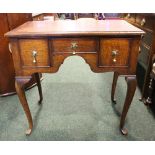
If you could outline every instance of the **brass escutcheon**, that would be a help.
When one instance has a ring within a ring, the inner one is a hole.
[[[77,42],[71,42],[71,49],[74,50],[78,48],[78,46]]]

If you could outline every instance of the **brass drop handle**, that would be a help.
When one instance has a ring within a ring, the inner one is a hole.
[[[112,60],[115,64],[117,62],[116,57],[119,53],[118,50],[113,50],[112,53],[113,60],[112,58]]]
[[[77,42],[71,42],[71,49],[74,51],[71,53],[75,55],[76,54],[75,50],[79,47],[78,46]]]
[[[115,63],[116,63],[117,59],[116,61],[116,57],[115,59],[114,57],[112,61]]]
[[[126,17],[129,18],[130,18],[130,13],[128,13]]]
[[[36,63],[37,62],[36,58],[37,54],[37,51],[33,50],[35,51],[32,51],[33,61],[33,63]]]
[[[152,70],[155,74],[155,63],[153,63],[153,68]]]
[[[118,50],[113,50],[112,52],[112,56],[117,56],[118,54]]]
[[[144,26],[146,22],[145,18],[142,19],[140,24],[142,25],[140,26]]]
[[[139,45],[139,53],[141,53],[141,47]]]
[[[74,51],[71,53],[74,55],[77,53]]]
[[[12,53],[11,44],[9,42],[8,46],[10,53]]]

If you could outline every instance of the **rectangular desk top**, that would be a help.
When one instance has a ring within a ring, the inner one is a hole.
[[[114,20],[98,20],[92,19],[84,18],[80,20],[69,20],[45,21],[31,21],[27,22],[13,30],[5,34],[5,36],[10,37],[30,36],[63,36],[71,36],[69,35],[75,36],[79,35],[82,36],[89,35],[87,36],[94,35],[140,35],[144,33],[142,30],[130,24],[124,20],[120,19]]]

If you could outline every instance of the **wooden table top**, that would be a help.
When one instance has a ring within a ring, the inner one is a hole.
[[[64,35],[68,36],[73,35],[81,35],[79,36],[86,35],[134,35],[139,35],[145,33],[142,30],[130,24],[124,20],[120,19],[112,20],[104,20],[86,19],[84,18],[80,20],[69,20],[45,21],[31,21],[27,22],[22,25],[11,31],[6,33],[5,36],[10,37],[30,36],[60,36]]]

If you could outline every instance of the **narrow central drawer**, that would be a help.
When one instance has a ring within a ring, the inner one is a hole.
[[[99,47],[97,39],[93,38],[58,38],[50,40],[52,41],[52,51],[55,53],[74,53],[72,52],[81,53],[93,53],[98,51],[98,47]]]

